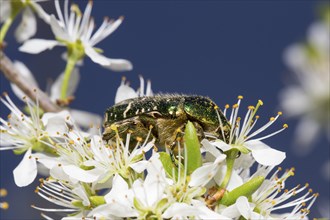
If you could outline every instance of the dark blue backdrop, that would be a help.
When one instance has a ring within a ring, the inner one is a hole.
[[[289,72],[283,63],[282,57],[284,49],[291,44],[304,39],[308,27],[317,17],[316,8],[322,2],[310,1],[161,1],[105,1],[94,0],[93,15],[99,26],[104,16],[115,18],[124,14],[125,21],[116,32],[97,46],[105,50],[105,55],[112,58],[126,58],[133,62],[134,70],[128,73],[115,73],[100,67],[87,59],[81,71],[81,82],[72,107],[93,112],[102,115],[105,109],[113,103],[116,90],[124,74],[137,89],[138,84],[138,73],[152,80],[152,87],[155,92],[198,94],[210,96],[219,106],[236,101],[237,95],[244,95],[243,106],[254,104],[261,98],[265,104],[258,113],[265,121],[279,110],[278,92],[289,83]],[[324,180],[320,173],[320,168],[329,157],[329,146],[324,136],[318,141],[316,150],[304,158],[294,156],[291,147],[296,121],[282,118],[277,124],[279,129],[286,122],[290,126],[287,131],[265,141],[272,147],[287,152],[287,158],[281,166],[285,168],[296,167],[296,175],[288,180],[288,185],[293,186],[299,183],[309,182],[312,188],[321,193],[320,201],[329,198],[328,182]],[[9,152],[1,152],[1,187],[9,189],[9,195],[4,199],[10,203],[10,209],[5,212],[1,210],[1,219],[18,219],[39,218],[39,212],[30,208],[30,204],[35,203],[44,206],[48,205],[43,201],[37,201],[37,197],[32,192],[37,183],[25,188],[17,188],[14,184],[11,172],[21,159]],[[61,47],[35,56],[17,52],[18,45],[11,38],[12,30],[7,37],[9,44],[6,53],[13,59],[23,61],[37,77],[42,88],[45,88],[47,79],[56,77],[64,68],[65,64],[59,56],[63,51]],[[52,38],[49,27],[40,21],[37,37]],[[14,97],[6,79],[1,75],[1,91],[7,91]],[[49,13],[52,9],[53,3],[48,1],[44,5]],[[319,217],[316,204],[310,217]],[[1,117],[9,112],[1,106]],[[82,8],[85,7],[86,1],[77,1]]]

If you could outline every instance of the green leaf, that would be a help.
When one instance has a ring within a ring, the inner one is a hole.
[[[196,130],[193,124],[189,121],[188,120],[187,126],[186,124],[184,139],[186,147],[187,154],[185,159],[187,162],[187,174],[190,175],[191,173],[202,165],[202,158],[200,150],[200,143],[197,136]]]
[[[220,200],[220,204],[222,204],[228,206],[229,206],[235,203],[237,199],[241,196],[249,197],[260,187],[263,182],[265,178],[266,177],[260,176],[258,176],[253,178],[247,182],[231,191],[224,194],[223,198]]]

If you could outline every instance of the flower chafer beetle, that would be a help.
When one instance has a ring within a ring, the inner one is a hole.
[[[113,139],[116,135],[116,131],[120,135],[131,132],[133,137],[139,137],[143,139],[147,136],[151,128],[151,135],[157,140],[156,143],[159,146],[173,147],[182,133],[188,120],[193,123],[200,139],[205,138],[217,138],[225,141],[229,139],[230,124],[224,115],[215,103],[209,98],[201,96],[177,95],[159,95],[155,96],[141,97],[125,100],[116,104],[106,110],[104,124],[105,130],[103,134],[103,139],[107,141]],[[115,125],[116,129],[113,129]]]

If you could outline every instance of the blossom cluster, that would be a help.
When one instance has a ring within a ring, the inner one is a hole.
[[[258,119],[257,110],[263,103],[259,100],[256,106],[249,106],[245,117],[241,119],[238,114],[242,98],[240,95],[237,103],[233,105],[228,119],[231,125],[229,141],[214,139],[199,140],[193,124],[188,122],[184,131],[183,143],[178,141],[179,150],[176,157],[169,153],[164,146],[157,145],[155,138],[151,138],[150,133],[144,140],[140,138],[133,140],[134,131],[128,132],[124,138],[117,133],[116,137],[107,142],[102,139],[101,132],[94,134],[81,130],[76,124],[68,111],[63,111],[56,113],[39,113],[39,107],[26,98],[25,101],[30,111],[29,116],[20,111],[6,93],[0,101],[12,111],[7,120],[1,118],[1,149],[12,149],[18,154],[24,154],[23,159],[13,172],[15,183],[20,187],[28,185],[37,177],[38,168],[48,177],[40,180],[36,193],[50,202],[56,204],[59,208],[32,206],[42,211],[45,218],[52,219],[48,212],[70,213],[65,219],[95,218],[116,219],[132,218],[147,219],[151,218],[166,219],[196,218],[201,219],[238,219],[242,217],[246,219],[262,219],[279,218],[283,219],[304,218],[318,195],[308,188],[308,184],[290,189],[285,189],[285,181],[295,173],[293,168],[283,171],[279,168],[273,169],[285,159],[285,153],[271,148],[261,141],[285,129],[287,124],[281,129],[270,134],[260,135],[277,120],[281,113],[275,117],[271,117],[268,123],[255,130]],[[120,92],[131,90],[136,97],[141,95],[123,82],[118,90],[116,99],[121,100],[127,93]],[[252,172],[253,164],[257,164],[257,170]],[[225,115],[229,110],[227,105],[224,110]],[[292,210],[287,212],[287,207]]]
[[[275,131],[267,132],[283,113],[279,112],[262,125],[257,125],[260,117],[256,114],[264,103],[259,99],[256,105],[248,106],[244,117],[240,116],[242,96],[238,96],[237,102],[231,106],[226,104],[222,112],[217,105],[213,110],[218,114],[214,124],[220,124],[216,130],[220,136],[213,136],[206,133],[198,135],[194,124],[188,120],[183,123],[183,130],[177,129],[178,135],[171,147],[161,144],[158,137],[152,135],[153,127],[149,127],[142,138],[139,130],[130,129],[119,133],[120,126],[111,125],[107,128],[115,132],[113,137],[105,140],[102,130],[100,117],[90,113],[69,108],[79,81],[79,70],[86,55],[94,62],[113,71],[127,71],[133,69],[130,61],[123,59],[111,59],[102,55],[103,50],[94,46],[116,31],[123,20],[123,16],[114,21],[106,17],[98,29],[94,30],[95,23],[91,15],[93,1],[89,1],[83,13],[79,9],[78,5],[73,4],[69,7],[69,0],[64,0],[64,10],[62,11],[60,1],[55,0],[56,15],[48,15],[36,0],[0,1],[1,11],[0,49],[5,46],[4,42],[7,32],[17,15],[22,13],[22,21],[15,33],[17,40],[23,43],[19,50],[33,55],[57,46],[63,46],[67,49],[63,57],[67,63],[64,70],[51,86],[46,97],[61,110],[54,112],[48,112],[40,107],[39,86],[29,69],[21,62],[15,61],[13,65],[24,82],[35,88],[29,96],[15,83],[11,84],[13,91],[24,103],[24,109],[19,108],[5,92],[0,99],[2,105],[7,107],[10,113],[6,118],[0,117],[0,150],[11,150],[18,155],[23,155],[22,160],[13,171],[13,177],[17,187],[24,187],[33,183],[38,174],[43,176],[35,191],[40,197],[55,205],[50,208],[42,204],[31,205],[46,219],[157,219],[305,219],[318,195],[311,190],[308,184],[286,189],[286,181],[295,174],[294,168],[283,170],[279,166],[286,157],[285,153],[269,146],[262,141],[281,132],[287,128],[286,123]],[[125,102],[125,100],[154,95],[150,80],[145,84],[144,78],[140,77],[140,87],[136,92],[124,78],[116,92],[115,103]],[[55,39],[30,39],[36,33],[36,20],[34,12],[50,26]],[[8,204],[2,201],[1,209],[8,208]],[[6,196],[6,191],[1,188],[1,196]],[[226,128],[221,124],[224,120],[229,124]]]

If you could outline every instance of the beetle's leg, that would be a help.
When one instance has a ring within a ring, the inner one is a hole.
[[[110,140],[114,139],[117,134],[119,135],[128,131],[130,127],[130,124],[134,122],[131,121],[126,121],[122,123],[115,123],[111,125],[105,126],[105,129],[103,135],[103,140],[109,141]]]

